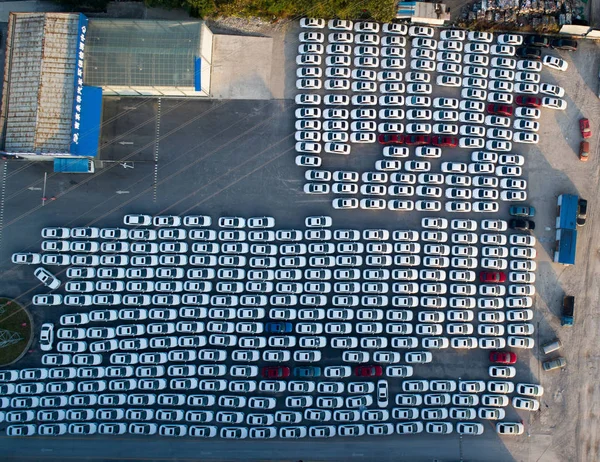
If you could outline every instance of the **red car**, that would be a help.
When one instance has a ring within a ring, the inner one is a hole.
[[[262,376],[265,378],[272,379],[290,377],[290,368],[283,366],[269,366],[262,368]]]
[[[490,272],[486,271],[482,271],[479,276],[480,282],[485,283],[502,283],[506,282],[506,274],[502,272],[496,272],[492,271]]]
[[[587,118],[584,118],[580,119],[579,123],[581,134],[584,139],[591,138],[592,134],[590,126],[589,121]]]
[[[516,104],[520,106],[524,106],[528,107],[539,108],[541,105],[541,99],[537,97],[520,95],[516,97]]]
[[[427,145],[431,143],[431,137],[428,135],[405,135],[404,138],[404,143],[408,146],[414,146]]]
[[[517,360],[517,357],[515,353],[506,351],[492,351],[489,355],[490,362],[500,364],[515,364]]]
[[[433,146],[442,147],[457,147],[459,141],[457,137],[447,136],[433,136],[431,139],[431,143]]]
[[[377,377],[382,376],[383,370],[381,366],[375,365],[366,365],[362,366],[356,366],[354,371],[356,376],[367,377]]]
[[[384,145],[395,144],[403,144],[404,142],[404,137],[403,135],[393,134],[380,134],[378,138],[380,144]]]
[[[487,106],[487,110],[490,114],[494,114],[506,116],[512,116],[513,114],[513,110],[512,106],[497,104],[488,104]]]

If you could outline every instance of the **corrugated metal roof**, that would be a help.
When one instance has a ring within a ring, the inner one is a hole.
[[[8,37],[10,53],[7,57],[9,69],[8,105],[5,149],[11,152],[68,152],[70,147],[71,122],[74,91],[75,51],[77,36],[78,14],[44,13],[18,13],[11,16],[13,34]]]

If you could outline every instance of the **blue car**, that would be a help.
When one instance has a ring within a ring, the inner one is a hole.
[[[509,210],[510,215],[520,217],[534,217],[536,212],[534,207],[530,206],[520,206],[514,205],[516,206],[511,206]]]
[[[288,333],[292,332],[293,328],[292,327],[292,323],[288,322],[271,322],[266,324],[265,329],[266,333]]]
[[[319,367],[310,366],[307,366],[303,367],[295,367],[293,370],[293,375],[296,377],[320,377],[321,375],[321,368]]]

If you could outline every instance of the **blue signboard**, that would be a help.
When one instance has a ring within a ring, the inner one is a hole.
[[[75,155],[93,157],[97,156],[101,124],[102,102],[102,89],[99,87],[87,86],[83,86],[82,91],[79,115],[78,136],[78,143],[71,143],[71,154]]]
[[[70,153],[76,155],[93,157],[97,155],[100,129],[102,102],[102,89],[97,87],[84,86],[83,74],[85,45],[88,23],[88,19],[84,14],[79,14],[78,27],[78,33],[75,51],[76,55],[74,79],[74,97],[72,115],[72,123]]]
[[[202,90],[201,85],[201,58],[200,57],[196,58],[195,57],[194,68],[194,87],[195,91],[200,91]]]
[[[94,87],[84,87],[83,82],[83,61],[85,50],[85,40],[89,19],[80,13],[77,25],[77,39],[75,51],[75,71],[73,81],[73,109],[71,119],[71,154],[81,156],[95,156],[98,151],[98,138],[100,134],[100,114],[102,110],[102,89]],[[95,143],[91,138],[95,136]]]

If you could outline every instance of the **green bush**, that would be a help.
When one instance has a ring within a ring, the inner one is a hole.
[[[184,7],[188,9],[193,16],[202,17],[216,15],[246,17],[260,17],[268,20],[283,18],[293,19],[307,16],[308,17],[352,19],[372,19],[384,22],[390,21],[395,17],[396,0],[145,0],[146,5],[150,6],[167,8]]]
[[[190,15],[197,17],[204,17],[213,15],[216,11],[216,5],[214,0],[187,0],[187,3],[190,9]]]

